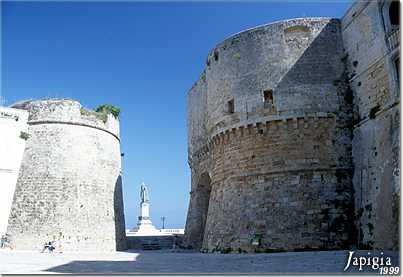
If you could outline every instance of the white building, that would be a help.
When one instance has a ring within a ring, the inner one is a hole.
[[[27,121],[28,119],[28,113],[27,111],[3,107],[0,107],[0,191],[0,236],[4,235],[7,229],[7,225],[13,199],[16,184],[20,168],[25,147],[26,140],[29,138]]]

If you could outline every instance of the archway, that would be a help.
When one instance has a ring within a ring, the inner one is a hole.
[[[399,26],[400,24],[399,6],[399,2],[397,1],[392,1],[389,7],[389,17],[390,23],[392,27]]]
[[[383,3],[382,8],[382,14],[384,25],[385,31],[387,36],[391,34],[393,32],[400,28],[400,2],[395,0],[391,1],[387,1]]]
[[[203,240],[206,224],[210,198],[211,188],[211,179],[208,173],[207,174],[206,172],[201,174],[197,189],[198,199],[198,207],[200,223],[199,228],[199,237],[200,247],[202,246]]]

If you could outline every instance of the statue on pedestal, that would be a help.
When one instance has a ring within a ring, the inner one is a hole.
[[[156,229],[152,224],[149,213],[150,203],[149,192],[144,182],[142,182],[140,188],[140,211],[138,219],[137,227],[136,227],[131,231],[134,233],[140,236],[141,235],[156,235],[160,234],[159,230]]]
[[[148,203],[149,201],[149,195],[148,190],[143,181],[140,188],[140,193],[141,203]]]

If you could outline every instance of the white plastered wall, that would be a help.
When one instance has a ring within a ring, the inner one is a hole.
[[[6,234],[8,219],[12,203],[17,180],[20,168],[25,147],[26,139],[21,137],[21,132],[27,133],[28,125],[27,126],[28,115],[27,111],[3,107],[0,107],[0,236]]]

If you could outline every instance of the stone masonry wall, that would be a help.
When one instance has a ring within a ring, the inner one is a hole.
[[[8,231],[12,236],[17,249],[40,250],[46,241],[60,240],[64,250],[97,251],[112,251],[126,248],[120,171],[121,163],[118,121],[111,115],[101,119],[98,114],[83,109],[78,102],[70,100],[48,100],[28,102],[21,107],[29,111],[28,132],[30,136],[27,142],[8,225]]]
[[[357,220],[356,224],[359,231],[358,236],[358,245],[362,248],[394,249],[398,247],[399,230],[400,184],[399,160],[400,142],[400,98],[398,74],[395,62],[400,56],[400,26],[392,26],[389,15],[390,1],[357,1],[350,9],[342,19],[342,32],[344,45],[346,53],[345,58],[349,73],[349,80],[351,88],[354,93],[354,119],[355,119],[353,144],[354,174],[355,203]]]
[[[214,166],[212,173],[212,188],[203,245],[207,249],[227,249],[253,251],[250,239],[260,235],[263,250],[288,250],[308,248],[314,249],[339,248],[351,244],[354,231],[350,229],[348,221],[352,219],[351,184],[351,170],[347,167],[341,167],[338,161],[341,156],[333,142],[337,130],[334,117],[325,117],[321,118],[293,118],[283,121],[272,121],[233,130],[215,137],[210,148]]]
[[[209,160],[207,153],[208,136],[206,126],[207,114],[207,86],[205,72],[203,72],[199,80],[194,85],[190,91],[188,97],[188,118],[187,122],[188,126],[188,160],[191,171],[191,187],[189,209],[187,216],[186,225],[187,234],[184,239],[185,245],[192,246],[196,248],[200,248],[203,240],[203,233],[206,220],[210,190],[210,176],[204,172],[208,172]]]
[[[343,50],[339,20],[325,18],[306,18],[281,21],[251,29],[233,36],[216,46],[208,56],[205,72],[191,90],[188,97],[188,119],[189,163],[192,175],[191,194],[184,241],[188,246],[210,250],[286,250],[302,248],[336,248],[343,247],[354,239],[354,230],[345,222],[351,222],[353,215],[351,177],[351,123],[352,115],[351,96],[345,78],[345,66],[342,60]],[[260,246],[251,245],[252,239],[260,239]]]

